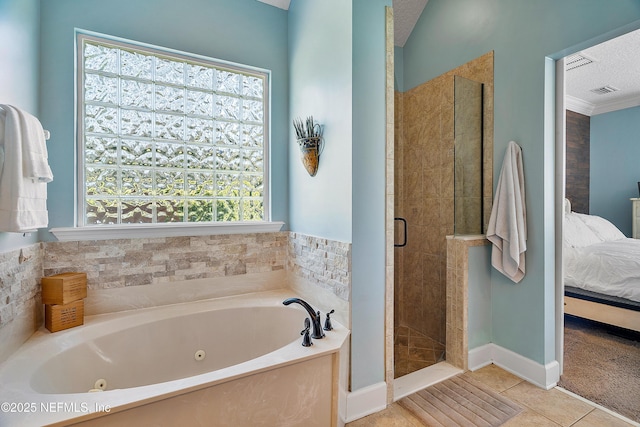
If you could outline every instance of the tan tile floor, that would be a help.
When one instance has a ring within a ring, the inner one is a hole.
[[[557,389],[545,390],[535,386],[494,365],[490,365],[473,372],[463,373],[487,385],[523,407],[524,411],[503,425],[509,427],[559,427],[628,427],[632,425],[599,409],[592,405],[563,392]],[[347,424],[348,427],[424,427],[422,423],[409,412],[394,402],[384,410],[366,417]]]

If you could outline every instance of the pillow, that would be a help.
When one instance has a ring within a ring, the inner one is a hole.
[[[597,216],[574,213],[603,241],[613,241],[626,238],[626,236],[612,223],[604,218]]]
[[[577,214],[572,213],[565,214],[563,235],[564,245],[567,246],[576,248],[585,247],[597,243],[603,242],[603,240],[595,234]]]
[[[567,213],[571,213],[571,203],[569,199],[565,198],[564,201],[564,212]]]

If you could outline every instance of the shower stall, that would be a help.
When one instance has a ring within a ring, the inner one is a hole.
[[[493,56],[492,52],[407,91],[395,93],[395,166],[394,208],[396,217],[394,265],[394,377],[398,378],[445,360],[446,327],[447,269],[446,236],[456,234],[483,234],[489,217],[492,191],[493,89]]]

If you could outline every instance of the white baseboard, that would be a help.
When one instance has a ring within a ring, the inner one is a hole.
[[[559,379],[559,365],[556,360],[545,365],[541,364],[495,344],[491,343],[480,347],[470,350],[468,356],[468,363],[469,369],[473,371],[492,363],[525,380],[545,389],[550,389],[556,386]]]
[[[386,382],[380,382],[349,393],[346,398],[346,422],[351,422],[363,417],[385,409],[387,405],[387,386]]]
[[[473,349],[468,351],[468,370],[474,371],[493,363],[493,349],[494,345],[490,343]]]

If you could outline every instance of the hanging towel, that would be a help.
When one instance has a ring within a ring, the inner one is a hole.
[[[38,119],[25,111],[9,105],[0,105],[6,111],[5,126],[5,144],[8,140],[17,142],[21,145],[23,169],[24,176],[40,182],[51,182],[53,178],[51,170],[48,163],[48,154],[42,126]]]
[[[15,107],[8,105],[0,105],[0,118],[3,122],[4,131],[0,136],[0,146],[4,155],[4,161],[0,177],[0,231],[13,232],[24,232],[46,227],[48,223],[48,214],[46,206],[47,190],[47,185],[53,178],[47,159],[46,145],[41,124],[35,117]]]
[[[517,283],[525,276],[526,227],[526,213],[522,156],[522,151],[519,145],[512,141],[508,145],[505,155],[497,187],[487,231],[487,239],[493,244],[492,251],[492,266],[516,283]]]

